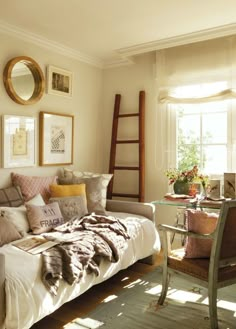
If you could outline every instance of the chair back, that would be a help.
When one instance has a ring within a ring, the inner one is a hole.
[[[213,257],[217,260],[219,259],[220,261],[228,259],[236,258],[236,200],[232,200],[226,201],[222,205],[216,229],[216,238],[214,242],[213,241],[212,252],[211,257]]]

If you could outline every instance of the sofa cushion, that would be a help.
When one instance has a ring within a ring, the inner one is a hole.
[[[0,216],[0,247],[6,244],[19,239],[23,236],[17,231],[17,230],[15,226],[4,218]]]
[[[49,185],[52,184],[56,184],[57,182],[57,176],[27,176],[15,173],[11,173],[12,184],[15,186],[19,186],[24,197],[25,201],[27,201],[31,199],[36,195],[40,193],[46,203],[48,203],[49,197],[50,199],[50,194]]]
[[[102,174],[98,173],[81,171],[73,170],[66,168],[63,169],[64,177],[64,178],[71,179],[73,180],[75,177],[80,178],[84,178],[101,177],[101,185],[102,201],[102,205],[105,209],[106,207],[107,189],[107,187],[113,175],[111,174]]]
[[[80,178],[82,177],[77,177],[73,175],[73,176],[72,180],[73,184],[80,184],[84,183],[86,187],[86,192],[87,202],[88,212],[90,213],[95,212],[96,214],[105,215],[106,213],[105,208],[106,202],[104,202],[103,195],[103,179],[101,176],[93,177],[86,177]]]
[[[33,233],[34,234],[38,234],[50,231],[51,229],[64,223],[64,220],[60,210],[59,205],[57,202],[52,202],[54,203],[47,204],[43,206],[38,206],[27,204],[26,203],[27,216],[29,221],[30,227]]]
[[[79,184],[65,185],[61,185],[54,184],[50,185],[50,190],[51,196],[52,198],[57,197],[62,197],[75,196],[79,196],[84,195],[86,198],[85,185],[86,184]]]
[[[58,197],[51,198],[49,201],[52,202],[58,202],[61,212],[65,221],[69,221],[71,218],[75,216],[80,218],[88,213],[86,197],[83,195],[80,196]]]
[[[199,210],[187,209],[185,212],[185,217],[187,230],[196,233],[204,234],[208,234],[212,233],[215,229],[217,224],[217,220],[219,215],[215,213],[209,213]],[[190,237],[187,237],[185,247],[185,258],[209,258],[211,253],[212,241],[211,239],[202,239]]]
[[[24,202],[23,196],[21,192],[21,190],[19,186],[11,186],[11,187],[0,189],[0,206],[11,207],[17,207],[23,204]]]
[[[0,216],[2,217],[13,224],[19,233],[24,236],[25,235],[30,231],[30,228],[26,212],[26,208],[25,205],[23,205],[19,207],[0,207]],[[33,198],[26,203],[24,204],[39,205],[45,205],[45,203],[40,194],[38,194]]]

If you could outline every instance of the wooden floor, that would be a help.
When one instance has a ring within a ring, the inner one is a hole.
[[[120,271],[120,272],[108,280],[93,287],[83,294],[75,299],[65,304],[59,309],[52,314],[44,318],[32,326],[31,329],[43,329],[47,328],[54,329],[63,329],[65,325],[70,322],[74,319],[85,315],[92,310],[98,306],[105,298],[114,293],[118,291],[124,286],[151,271],[157,266],[161,264],[162,260],[161,254],[156,257],[154,265],[150,265],[138,262],[129,267],[128,269]]]

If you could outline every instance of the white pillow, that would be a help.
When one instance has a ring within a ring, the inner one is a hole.
[[[23,205],[19,207],[1,207],[0,210],[0,216],[13,224],[16,228],[19,233],[23,235],[26,235],[27,232],[29,232],[30,228],[26,214],[26,209],[24,205]]]
[[[4,218],[15,226],[17,230],[20,234],[25,235],[30,231],[30,226],[28,221],[26,209],[25,205],[23,205],[19,207],[0,207],[0,216]],[[25,204],[35,205],[37,206],[41,206],[45,205],[45,203],[41,195],[37,193],[37,195],[27,202]]]
[[[33,198],[26,202],[24,203],[26,204],[38,206],[42,206],[45,205],[44,199],[42,198],[41,194],[37,194],[37,195],[33,197]]]

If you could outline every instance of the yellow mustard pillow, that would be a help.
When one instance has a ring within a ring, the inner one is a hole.
[[[61,185],[51,184],[50,187],[51,197],[60,197],[75,196],[79,196],[83,195],[86,196],[85,188],[85,184],[83,182],[83,184],[65,185]]]

